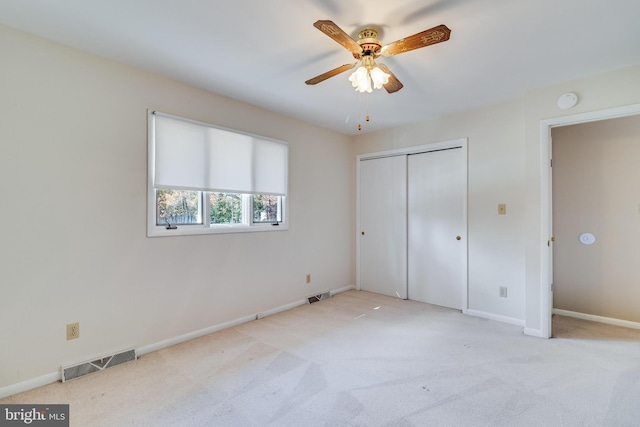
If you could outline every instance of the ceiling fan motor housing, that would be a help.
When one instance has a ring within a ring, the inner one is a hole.
[[[382,44],[378,38],[378,34],[376,30],[372,29],[365,29],[359,32],[357,42],[361,47],[363,51],[359,54],[353,53],[354,58],[359,59],[363,56],[368,56],[372,55],[376,57],[379,56],[381,50]]]

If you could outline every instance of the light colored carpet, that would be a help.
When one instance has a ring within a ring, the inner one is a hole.
[[[467,316],[453,310],[352,290],[326,300],[258,320],[147,355],[133,362],[63,384],[58,383],[0,400],[0,403],[70,403],[71,426],[468,426],[640,426],[640,331],[560,317],[554,318],[555,339],[546,340],[524,336],[520,327]]]

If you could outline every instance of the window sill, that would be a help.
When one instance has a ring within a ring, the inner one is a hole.
[[[221,234],[241,233],[262,232],[284,231],[288,229],[288,223],[282,223],[275,225],[269,223],[249,226],[245,225],[218,225],[207,228],[199,225],[178,225],[176,229],[168,229],[164,226],[156,226],[148,227],[147,232],[147,237],[161,237],[184,236],[198,235]]]

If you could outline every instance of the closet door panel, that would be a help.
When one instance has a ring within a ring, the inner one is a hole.
[[[414,300],[457,309],[466,308],[467,259],[466,230],[466,164],[463,150],[458,148],[410,155],[408,159],[408,298]]]
[[[406,156],[397,156],[376,159],[362,160],[360,164],[360,284],[360,289],[405,299],[407,298],[407,181]]]

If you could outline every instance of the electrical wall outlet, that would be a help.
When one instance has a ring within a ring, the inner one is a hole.
[[[306,283],[309,284],[311,283],[311,274],[306,274]]]
[[[67,324],[66,328],[67,332],[67,340],[70,340],[79,338],[80,334],[79,327],[79,322],[68,324]]]
[[[500,287],[499,290],[499,296],[505,298],[507,298],[507,287]]]

